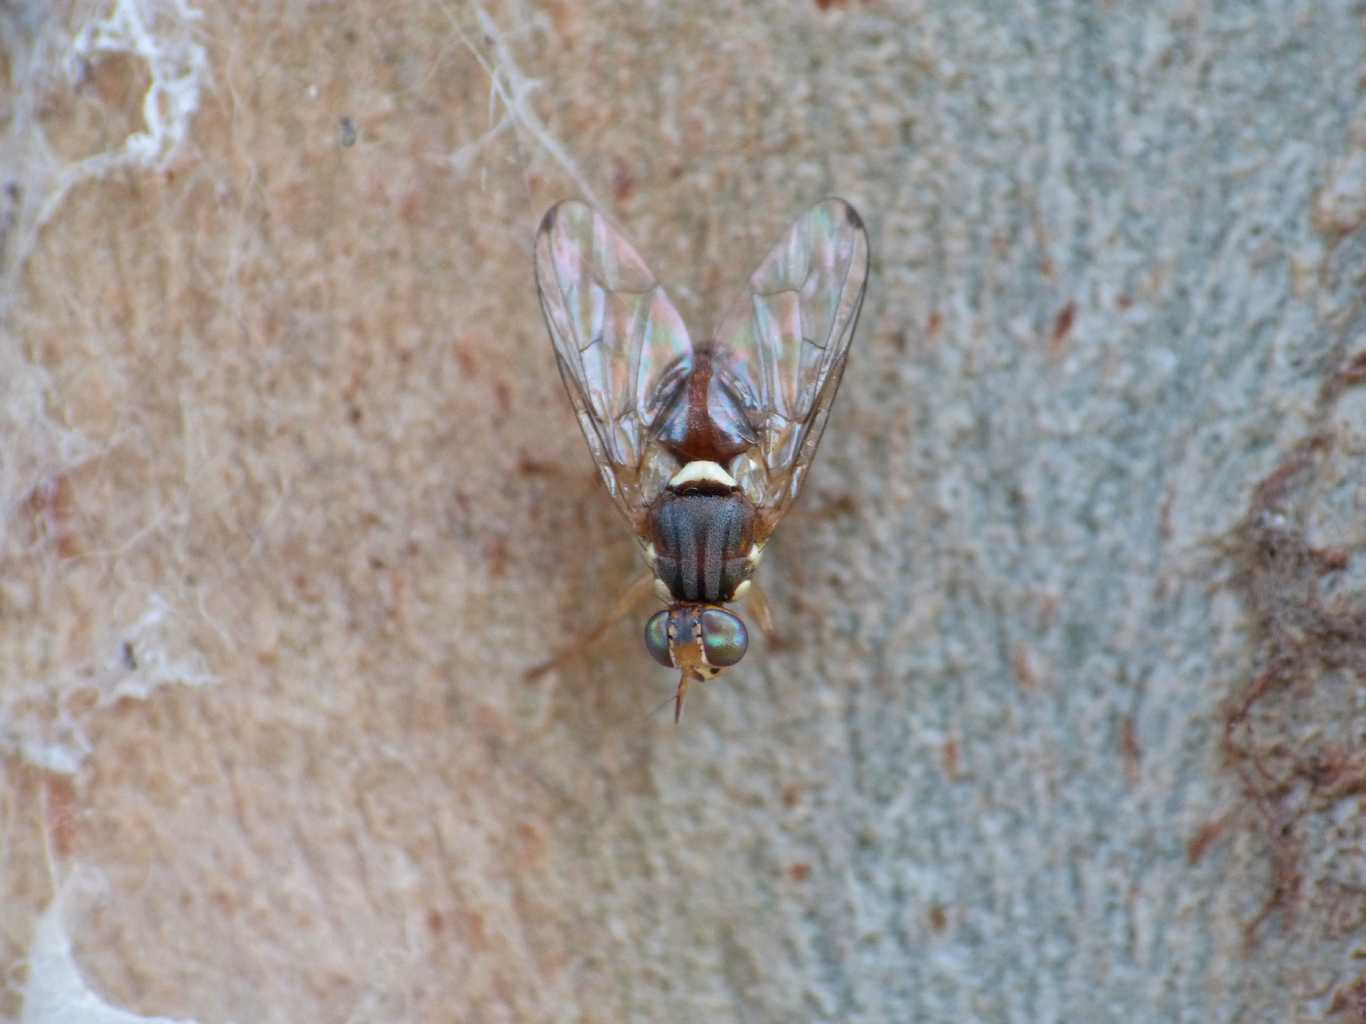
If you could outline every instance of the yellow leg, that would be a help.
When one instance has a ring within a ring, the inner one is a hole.
[[[567,662],[577,658],[599,642],[613,625],[632,611],[634,607],[653,592],[653,574],[648,571],[638,578],[623,592],[603,619],[589,632],[555,655],[548,661],[529,670],[524,677],[528,681],[532,681],[560,667]]]
[[[774,627],[770,606],[766,596],[759,583],[751,578],[749,589],[744,599],[755,620],[764,634],[767,641],[770,645],[777,645],[780,641]]]

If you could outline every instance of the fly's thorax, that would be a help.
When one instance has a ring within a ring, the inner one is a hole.
[[[702,490],[714,493],[727,493],[737,489],[737,482],[724,467],[713,461],[697,460],[686,463],[669,481],[668,487],[680,492],[687,489]]]
[[[648,510],[646,520],[648,535],[647,557],[652,556],[651,567],[661,588],[656,588],[662,598],[678,602],[720,603],[734,599],[737,589],[748,579],[757,563],[755,537],[756,508],[723,467],[713,462],[693,461],[678,471]]]

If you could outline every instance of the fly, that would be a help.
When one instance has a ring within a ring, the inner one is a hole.
[[[597,210],[579,201],[562,201],[544,214],[535,243],[535,265],[539,297],[565,387],[606,488],[634,531],[649,570],[622,598],[612,616],[619,617],[651,589],[665,605],[644,626],[645,648],[657,662],[681,671],[675,697],[675,722],[679,719],[689,683],[713,678],[742,659],[749,645],[746,625],[726,604],[745,599],[762,627],[769,629],[767,605],[753,577],[770,536],[802,488],[842,376],[866,287],[869,247],[864,223],[851,205],[835,197],[818,203],[796,220],[754,273],[710,340],[694,344],[675,306],[635,250]]]

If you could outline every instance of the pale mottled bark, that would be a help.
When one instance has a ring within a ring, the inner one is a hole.
[[[57,172],[137,131],[155,54],[93,53],[73,79],[39,75],[96,7],[48,19],[22,3],[3,13],[13,88],[0,161],[6,268],[0,381],[2,886],[4,962],[40,952],[55,889],[90,991],[128,1012],[215,1021],[1302,1021],[1352,1018],[1366,883],[1361,816],[1366,540],[1366,231],[1366,14],[1347,0],[1224,4],[854,3],[500,4],[209,5],[188,30],[170,3],[148,31],[202,50],[210,77],[164,167],[135,154],[66,183]],[[854,354],[810,486],[767,557],[763,575],[787,642],[694,694],[682,729],[655,713],[673,683],[642,651],[637,615],[588,658],[533,686],[521,674],[603,610],[633,573],[633,547],[596,480],[559,384],[531,287],[530,242],[540,211],[566,193],[594,197],[621,223],[701,330],[794,213],[832,191],[860,207],[874,236],[874,278]],[[21,970],[0,1009],[23,1014]]]

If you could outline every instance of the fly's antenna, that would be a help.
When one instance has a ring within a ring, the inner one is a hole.
[[[643,716],[643,721],[647,722],[654,717],[669,704],[675,702],[675,697],[671,696],[661,701],[653,706],[650,711]]]
[[[681,674],[675,698],[675,725],[679,725],[683,705],[688,686],[692,679],[692,673],[685,669]]]

